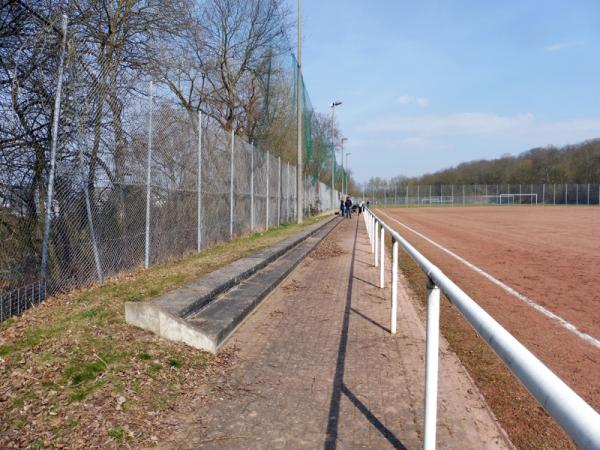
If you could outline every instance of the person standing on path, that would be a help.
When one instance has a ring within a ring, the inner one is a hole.
[[[343,196],[342,196],[340,200],[340,215],[343,217],[345,217],[345,200]]]
[[[351,219],[351,214],[352,202],[350,196],[347,196],[345,202],[345,206],[346,218]]]

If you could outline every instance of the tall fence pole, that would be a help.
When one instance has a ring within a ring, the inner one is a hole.
[[[288,161],[287,163],[286,176],[286,222],[290,222],[290,172],[289,167],[290,165]]]
[[[84,193],[86,208],[86,212],[90,234],[94,259],[98,280],[101,285],[104,281],[103,276],[97,243],[95,230],[91,206],[90,193],[89,195],[88,183],[85,176],[85,171],[83,151],[83,139],[81,135],[81,126],[78,126],[78,136],[79,140],[78,144],[79,150],[79,157],[80,171],[82,178],[82,188]]]
[[[279,227],[280,223],[281,201],[281,169],[281,158],[279,155],[278,160],[278,184],[277,197],[278,201],[277,210],[277,224]]]
[[[268,229],[269,227],[269,212],[270,194],[269,190],[270,184],[270,156],[268,151],[266,152],[267,166],[266,188],[266,217],[265,228]]]
[[[428,289],[427,307],[426,342],[425,394],[424,450],[435,450],[436,444],[437,400],[438,374],[439,336],[440,300],[440,289],[428,278],[427,290]]]
[[[233,129],[231,131],[231,146],[230,169],[230,221],[229,219],[230,225],[230,238],[233,238],[234,224],[234,163],[234,155],[235,137],[235,133]]]
[[[149,87],[149,109],[148,128],[147,161],[147,175],[146,198],[146,213],[145,236],[145,259],[144,264],[145,268],[149,268],[150,258],[150,219],[151,197],[151,179],[152,157],[152,137],[153,129],[152,131],[153,101],[153,82],[150,80]]]
[[[545,184],[543,184],[542,187],[542,205],[546,204],[545,203]]]
[[[255,228],[255,223],[254,192],[254,143],[251,146],[251,168],[250,181],[250,185],[251,219],[251,231],[253,232]]]
[[[591,204],[590,203],[590,185],[588,182],[587,187],[587,205]]]
[[[53,115],[50,166],[50,170],[47,191],[45,218],[42,248],[42,257],[40,271],[40,280],[45,289],[46,283],[48,264],[48,250],[50,234],[51,219],[54,185],[56,158],[56,154],[58,138],[58,128],[60,111],[63,75],[64,69],[64,62],[66,51],[67,27],[67,15],[62,15],[62,33],[63,35],[61,53],[58,71],[58,75],[56,92]]]
[[[201,252],[202,236],[201,237],[202,230],[202,188],[201,190],[202,182],[202,116],[202,112],[198,110],[198,142],[197,181],[197,252]]]

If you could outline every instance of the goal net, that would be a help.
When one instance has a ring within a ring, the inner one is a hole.
[[[421,204],[450,204],[454,203],[454,196],[430,196],[428,197],[422,197],[420,200]]]
[[[487,195],[481,196],[482,200],[482,203],[494,204],[503,205],[526,204],[530,204],[537,205],[537,194],[533,193],[510,194],[506,193],[505,194],[491,195]]]

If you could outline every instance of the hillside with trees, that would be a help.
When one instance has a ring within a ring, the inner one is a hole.
[[[389,180],[371,178],[367,184],[367,188],[373,186],[409,184],[434,185],[448,185],[521,184],[573,184],[600,183],[600,139],[593,139],[576,144],[560,147],[547,147],[531,149],[516,156],[507,155],[491,160],[479,160],[462,163],[454,167],[416,177],[396,176]]]

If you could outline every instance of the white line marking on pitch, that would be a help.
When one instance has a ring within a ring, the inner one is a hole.
[[[512,288],[476,266],[417,231],[399,221],[380,210],[382,214],[394,221],[400,225],[423,239],[451,256],[460,262],[484,277],[518,299],[532,307],[546,316],[558,322],[564,328],[570,331],[583,340],[600,349],[600,341],[592,336],[578,330],[576,326],[550,311]]]

